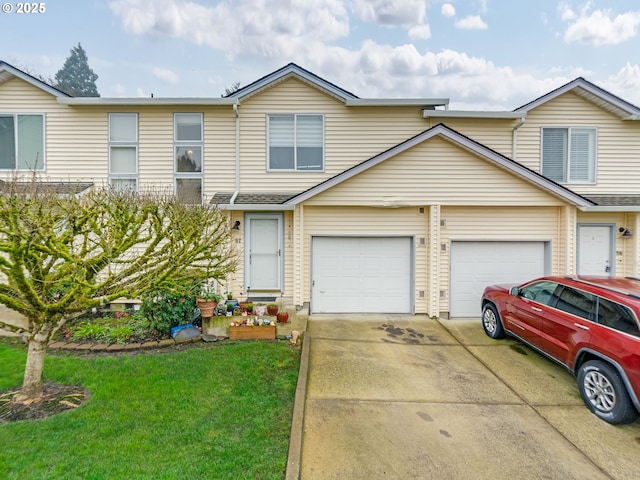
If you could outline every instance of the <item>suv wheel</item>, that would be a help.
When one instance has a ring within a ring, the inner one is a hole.
[[[639,414],[633,405],[620,376],[613,366],[605,362],[597,360],[593,360],[583,363],[578,372],[578,386],[583,400],[587,407],[598,417],[611,424],[621,424],[630,423],[637,419]]]
[[[485,333],[490,337],[496,339],[503,338],[505,335],[504,329],[498,313],[494,305],[490,303],[484,305],[482,313],[482,323]]]

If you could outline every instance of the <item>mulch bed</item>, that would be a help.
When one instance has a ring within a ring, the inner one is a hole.
[[[72,410],[80,406],[88,401],[90,397],[90,392],[82,386],[62,385],[49,382],[43,384],[43,396],[26,403],[18,403],[14,401],[14,397],[19,393],[19,389],[13,389],[0,392],[0,424],[10,422],[24,420],[33,420],[46,418],[68,410]]]

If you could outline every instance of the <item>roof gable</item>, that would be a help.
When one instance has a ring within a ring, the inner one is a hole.
[[[58,98],[71,97],[69,95],[34,77],[19,69],[3,61],[0,61],[0,85],[13,78],[19,78],[28,83]]]
[[[234,92],[227,96],[229,98],[245,99],[289,78],[294,77],[321,90],[334,97],[346,103],[349,99],[357,99],[358,97],[352,93],[345,90],[332,83],[293,63],[289,64],[273,72]]]
[[[640,115],[640,108],[616,96],[579,76],[574,80],[520,107],[514,110],[514,112],[526,113],[533,109],[558,97],[568,92],[572,92],[622,119],[626,119],[630,120],[635,119]]]
[[[329,189],[346,181],[367,170],[400,154],[415,146],[435,137],[440,137],[480,157],[489,163],[506,171],[571,204],[578,206],[590,206],[594,203],[561,185],[477,142],[442,124],[439,124],[431,128],[321,183],[291,198],[283,204],[288,205],[294,205],[299,204]]]

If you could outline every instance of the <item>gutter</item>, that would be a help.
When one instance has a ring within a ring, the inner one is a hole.
[[[238,104],[237,102],[233,104],[233,108],[235,115],[235,190],[230,200],[230,204],[234,204],[235,201],[239,193],[240,185],[240,141],[239,137],[240,131],[240,118],[238,108]]]
[[[513,128],[512,139],[512,160],[517,161],[517,131],[525,122],[525,116],[521,117],[518,124]]]

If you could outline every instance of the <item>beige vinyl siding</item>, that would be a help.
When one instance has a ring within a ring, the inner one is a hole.
[[[434,137],[334,187],[308,200],[305,205],[343,205],[400,206],[434,204],[451,205],[502,205],[506,203],[514,205],[561,205],[561,201],[541,189],[486,161],[438,137]]]
[[[417,292],[427,290],[427,251],[426,246],[420,244],[420,238],[426,238],[428,233],[428,214],[419,214],[417,208],[384,209],[374,208],[343,207],[339,208],[319,207],[304,207],[304,235],[302,241],[302,253],[303,263],[302,274],[298,281],[302,281],[303,302],[310,302],[310,284],[311,272],[310,257],[311,237],[319,235],[328,236],[404,236],[414,237],[415,273],[415,305],[416,313],[425,313],[427,309],[427,294],[424,299],[418,298]]]
[[[560,271],[561,260],[557,246],[563,240],[559,234],[558,216],[560,208],[554,207],[499,207],[485,208],[463,207],[441,207],[441,219],[444,223],[440,231],[440,245],[446,245],[446,252],[441,252],[439,262],[439,290],[446,292],[446,300],[440,300],[440,311],[448,311],[450,274],[450,247],[452,241],[551,241],[551,263],[552,273],[565,273]]]
[[[20,79],[14,78],[0,85],[0,112],[10,113],[31,112],[45,113],[46,177],[52,181],[92,181],[100,185],[108,183],[108,113],[127,112],[138,114],[138,168],[140,187],[151,186],[173,192],[174,173],[173,132],[173,113],[178,112],[204,112],[204,192],[207,199],[219,191],[233,191],[235,186],[235,115],[231,106],[210,107],[154,106],[125,107],[119,106],[67,106],[58,104],[55,97]]]
[[[541,128],[551,126],[569,127],[574,126],[597,127],[596,185],[569,184],[570,188],[580,194],[637,194],[640,189],[640,169],[638,169],[638,153],[640,149],[640,122],[621,120],[611,114],[573,93],[569,92],[554,99],[532,110],[527,116],[525,124],[518,130],[518,161],[536,171],[540,171],[540,158]]]
[[[441,123],[479,143],[484,145],[511,159],[513,152],[513,129],[518,123],[520,119],[452,118],[430,118],[430,126],[434,126]]]
[[[277,84],[242,103],[239,108],[241,131],[241,191],[264,192],[275,191],[300,192],[337,174],[427,129],[429,124],[421,116],[422,109],[418,107],[347,107],[340,101],[307,84],[295,79],[290,79]],[[276,113],[312,113],[324,115],[325,138],[324,172],[267,172],[267,140],[266,127],[267,115]]]

